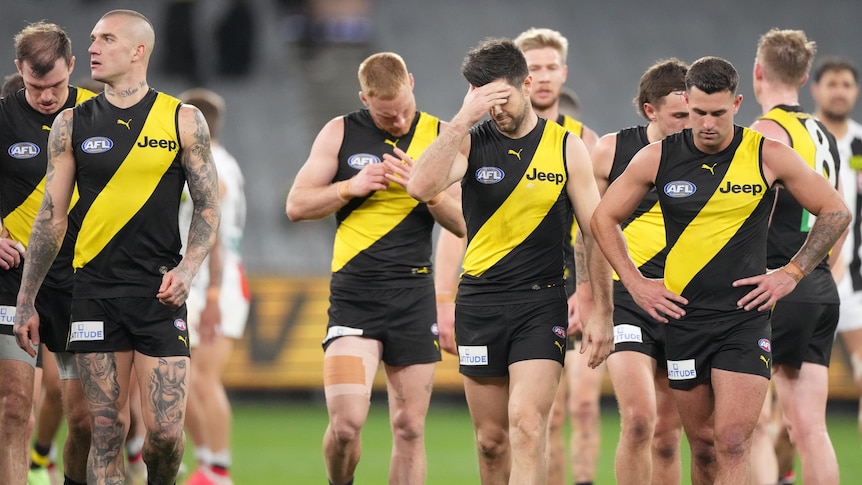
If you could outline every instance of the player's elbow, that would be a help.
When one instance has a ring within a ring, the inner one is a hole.
[[[289,220],[293,222],[297,222],[302,221],[308,219],[305,213],[300,206],[290,195],[286,201],[285,212]]]

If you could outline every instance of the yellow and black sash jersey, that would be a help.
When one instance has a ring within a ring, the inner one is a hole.
[[[379,288],[432,285],[431,266],[431,238],[434,221],[426,205],[412,198],[401,184],[391,183],[386,190],[373,192],[367,196],[353,199],[336,213],[337,226],[331,266],[333,286],[371,285]],[[392,153],[393,147],[399,147],[415,160],[438,135],[440,123],[437,118],[423,112],[417,112],[410,130],[406,135],[396,138],[376,126],[367,109],[363,109],[344,116],[344,136],[338,156],[338,168],[334,182],[351,178],[367,165],[381,162],[384,153]]]
[[[662,155],[655,182],[664,218],[669,251],[666,260],[664,280],[666,287],[688,299],[687,311],[691,316],[695,310],[717,311],[736,311],[738,301],[752,287],[733,287],[732,282],[738,279],[763,274],[766,270],[766,243],[768,221],[775,193],[768,185],[762,171],[762,134],[735,125],[732,141],[727,148],[716,154],[706,154],[696,148],[690,128],[662,140]]]
[[[563,114],[559,114],[556,121],[559,124],[568,131],[582,138],[583,134],[584,126],[582,122],[571,117]]]
[[[74,111],[72,147],[76,161],[76,174],[79,193],[80,218],[71,216],[70,221],[79,225],[73,263],[75,269],[74,298],[155,297],[164,274],[179,263],[181,244],[178,225],[178,211],[182,191],[186,178],[180,159],[178,116],[180,104],[178,99],[151,89],[143,99],[132,107],[122,109],[111,105],[102,94],[77,106]]]
[[[822,174],[836,189],[838,185],[840,162],[836,141],[821,122],[797,106],[778,105],[759,119],[773,120],[784,129],[790,138],[790,146],[796,150],[812,169]],[[776,191],[776,199],[770,223],[767,246],[767,264],[769,268],[777,268],[787,264],[803,245],[814,222],[815,217],[802,207],[788,191],[779,187]],[[823,275],[805,278],[795,290],[783,299],[789,301],[815,301],[838,303],[839,299],[827,262],[827,257],[817,265],[823,271]]]
[[[471,146],[466,174],[462,182],[462,204],[468,232],[468,244],[463,265],[463,272],[457,298],[459,303],[480,304],[521,303],[565,296],[563,284],[563,248],[569,231],[571,206],[565,189],[568,178],[565,156],[565,144],[568,132],[559,125],[539,118],[538,124],[530,133],[519,139],[511,139],[501,134],[490,120],[471,129]],[[551,288],[557,291],[538,291]]]
[[[48,137],[56,114],[95,95],[86,89],[69,86],[67,102],[55,114],[44,114],[31,107],[26,99],[24,89],[0,100],[0,215],[3,225],[10,233],[10,238],[21,243],[25,248],[28,244],[32,227],[43,198],[48,155],[47,147]],[[59,253],[45,279],[44,284],[54,288],[72,288],[72,246],[74,242],[74,235],[68,232]],[[3,276],[2,288],[17,293],[23,267],[0,272]],[[77,196],[76,192],[70,207],[74,207]]]
[[[648,278],[663,278],[667,249],[664,228],[664,223],[657,192],[654,187],[644,198],[634,211],[621,225],[631,258],[644,276]],[[628,166],[631,160],[638,151],[649,144],[646,125],[623,129],[617,133],[615,154],[608,178],[610,183],[616,180]],[[619,279],[615,273],[614,278]]]
[[[567,291],[570,293],[574,291],[575,264],[574,251],[573,247],[578,227],[577,222],[572,212],[571,219],[571,226],[567,243],[564,247],[565,267],[565,276],[567,287]],[[555,121],[568,131],[582,138],[584,127],[583,123],[569,116],[560,113]]]

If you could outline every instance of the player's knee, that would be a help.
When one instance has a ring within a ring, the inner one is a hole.
[[[716,461],[716,454],[714,444],[711,440],[695,439],[689,439],[690,443],[692,460],[697,463],[700,468],[708,467],[709,466]]]
[[[173,424],[160,426],[158,430],[148,431],[147,436],[147,440],[152,446],[156,450],[160,452],[165,452],[177,449],[184,444],[184,431],[182,426]]]
[[[655,427],[655,419],[647,413],[637,410],[632,410],[623,414],[622,427],[622,439],[634,443],[647,443],[653,438]]]
[[[477,433],[477,447],[480,457],[485,461],[491,461],[503,457],[507,452],[509,445],[506,433],[500,429],[493,431],[481,431]]]
[[[547,421],[542,419],[538,414],[529,413],[525,413],[518,416],[510,427],[510,438],[514,445],[536,443],[542,440],[546,437],[546,431]]]
[[[657,438],[653,440],[653,447],[654,455],[660,462],[667,463],[672,463],[678,460],[679,452],[679,437],[675,440]]]
[[[0,400],[0,429],[6,430],[8,429],[17,432],[26,427],[30,424],[32,427],[31,418],[34,422],[35,420],[31,412],[31,401],[30,397],[27,393],[15,390],[4,390],[4,393]]]
[[[398,441],[409,441],[411,442],[423,439],[424,435],[424,417],[410,416],[406,416],[406,412],[401,415],[396,417],[392,422],[393,438]]]
[[[729,426],[724,429],[716,429],[715,438],[715,443],[716,453],[720,453],[723,456],[730,458],[740,458],[744,456],[747,450],[750,450],[751,434],[734,427]]]
[[[571,412],[572,420],[579,424],[580,429],[598,421],[599,411],[598,403],[590,399],[573,399],[570,412]]]
[[[357,418],[345,417],[340,416],[331,418],[330,423],[330,430],[335,439],[340,442],[346,443],[354,441],[359,439],[361,430],[365,422]]]

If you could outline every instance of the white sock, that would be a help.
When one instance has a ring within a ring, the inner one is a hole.
[[[231,465],[231,454],[230,450],[227,449],[211,453],[211,460],[210,464],[228,469]]]
[[[194,454],[198,462],[201,464],[209,466],[212,462],[213,455],[211,451],[206,447],[195,447]]]

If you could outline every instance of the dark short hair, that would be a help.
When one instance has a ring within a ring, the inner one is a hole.
[[[522,52],[512,40],[504,38],[487,38],[468,52],[462,64],[461,71],[468,82],[473,86],[480,87],[499,79],[505,79],[511,86],[520,86],[530,73],[525,58]]]
[[[817,63],[813,71],[813,82],[817,83],[826,72],[835,71],[849,71],[853,75],[854,81],[858,82],[858,71],[855,65],[850,61],[840,57],[833,56],[831,57],[826,57]]]
[[[732,94],[736,94],[739,81],[739,75],[737,71],[731,63],[723,58],[711,56],[707,56],[699,59],[691,65],[686,76],[685,86],[688,91],[695,87],[707,94],[711,94],[727,90]]]
[[[638,113],[645,118],[647,117],[643,107],[645,103],[656,104],[664,97],[671,93],[686,91],[686,75],[688,71],[688,64],[676,58],[671,58],[658,61],[648,68],[640,78],[637,96],[632,100]]]

